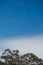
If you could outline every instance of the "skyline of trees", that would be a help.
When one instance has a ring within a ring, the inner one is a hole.
[[[17,49],[18,50],[13,50],[8,49],[4,50],[4,51],[0,57],[0,59],[3,59],[1,60],[0,61],[0,65],[43,65],[43,60],[32,53],[27,53],[23,55],[21,55],[19,54],[19,50]],[[2,61],[3,60],[5,61]]]

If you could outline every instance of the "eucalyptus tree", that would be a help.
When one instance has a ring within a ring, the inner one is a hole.
[[[21,59],[20,60],[21,56],[19,56],[19,50],[13,50],[7,49],[2,53],[1,57],[3,60],[4,58],[5,64],[12,65],[25,65],[25,61]]]
[[[43,65],[43,60],[39,58],[35,55],[33,53],[29,53],[22,55],[19,54],[19,50],[17,49],[18,50],[14,50],[6,49],[2,54],[1,56],[0,56],[2,60],[3,58],[5,62],[0,61],[0,65]]]

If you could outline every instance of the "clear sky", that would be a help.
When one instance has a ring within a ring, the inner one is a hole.
[[[0,0],[0,38],[14,37],[19,36],[31,36],[41,34],[43,34],[43,0]]]
[[[29,52],[33,52],[34,53],[38,56],[42,58],[43,58],[43,0],[0,0],[0,54],[1,54],[3,50],[7,48],[14,49],[18,49],[23,53],[24,52],[25,53],[29,51]]]

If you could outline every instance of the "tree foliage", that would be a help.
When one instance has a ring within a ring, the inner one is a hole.
[[[21,56],[19,53],[19,52],[18,48],[17,50],[14,50],[6,49],[2,54],[0,57],[0,59],[3,59],[1,60],[0,61],[0,65],[43,65],[43,60],[39,58],[35,55],[32,53],[28,53]],[[2,61],[3,60],[5,61]]]

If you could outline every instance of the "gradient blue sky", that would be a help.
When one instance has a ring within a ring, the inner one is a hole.
[[[43,0],[0,0],[0,38],[14,37],[19,36],[32,36],[40,34],[43,34]]]
[[[24,53],[31,52],[35,54],[41,58],[43,58],[43,0],[0,0],[0,55],[4,50],[4,49],[8,48],[13,49],[18,49],[22,52],[20,53]]]

